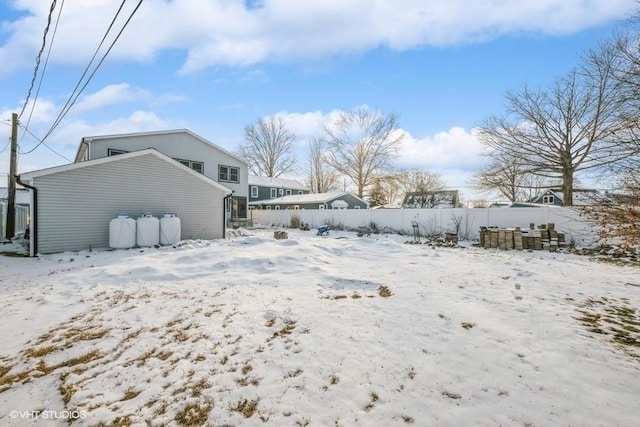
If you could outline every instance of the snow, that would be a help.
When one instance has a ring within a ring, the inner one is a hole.
[[[616,265],[566,253],[488,250],[469,246],[451,248],[404,244],[407,236],[379,235],[364,237],[333,231],[326,237],[316,236],[314,231],[288,230],[288,240],[274,240],[272,230],[236,231],[229,241],[183,241],[174,247],[60,254],[34,258],[0,257],[0,309],[4,316],[0,326],[0,425],[67,425],[64,417],[75,416],[77,425],[115,424],[136,425],[358,426],[401,425],[440,426],[636,426],[640,424],[640,323],[640,277],[637,266]]]

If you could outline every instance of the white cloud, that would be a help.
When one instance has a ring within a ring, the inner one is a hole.
[[[132,102],[142,100],[147,100],[151,99],[151,94],[147,91],[140,89],[130,87],[128,83],[120,83],[106,86],[94,93],[84,96],[74,107],[75,112],[81,112],[98,109],[112,105],[125,102]]]
[[[459,127],[454,127],[446,131],[442,131],[430,136],[418,138],[406,133],[402,143],[402,148],[400,153],[399,162],[403,167],[418,167],[435,171],[446,169],[475,170],[484,164],[484,159],[480,156],[483,150],[474,130],[468,131]]]
[[[502,35],[527,33],[557,35],[567,34],[623,18],[638,5],[635,0],[525,0],[515,1],[493,0],[384,0],[373,2],[366,0],[308,0],[301,2],[286,0],[264,0],[257,5],[238,0],[168,0],[143,3],[110,56],[111,60],[123,59],[141,61],[151,60],[160,50],[175,49],[187,51],[187,57],[181,69],[183,73],[195,72],[216,65],[244,66],[265,61],[293,61],[353,52],[361,52],[382,46],[397,50],[405,50],[427,45],[436,46],[472,43]],[[106,0],[94,0],[90,2],[69,2],[65,3],[51,61],[62,63],[85,64],[92,55],[117,8],[118,3]],[[48,11],[46,2],[19,0],[14,2],[15,8],[27,12],[19,20],[3,23],[3,29],[8,35],[0,49],[1,72],[7,73],[32,66],[34,53],[38,50]],[[120,28],[136,2],[128,2],[115,27]]]

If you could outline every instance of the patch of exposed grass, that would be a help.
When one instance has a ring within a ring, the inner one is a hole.
[[[304,372],[301,369],[297,368],[297,369],[290,371],[289,371],[285,377],[286,378],[293,378],[298,376]]]
[[[265,324],[266,327],[272,327],[274,326],[276,322],[276,318],[269,318]]]
[[[392,296],[393,295],[391,291],[388,287],[384,285],[380,285],[378,289],[378,293],[380,297],[387,298]]]
[[[594,298],[587,299],[577,311],[581,315],[574,318],[585,327],[589,332],[603,336],[610,337],[611,342],[623,350],[630,356],[635,359],[640,361],[640,353],[636,350],[640,348],[640,319],[638,315],[638,310],[629,306],[629,300],[622,298],[618,300],[611,298],[602,297],[598,299]]]
[[[231,411],[237,412],[241,414],[246,418],[250,418],[257,410],[258,402],[255,400],[242,399],[235,404],[230,407]]]
[[[475,327],[475,323],[469,322],[462,322],[461,325],[464,329],[468,330],[474,327]]]
[[[36,358],[46,356],[46,355],[51,353],[57,349],[57,347],[55,346],[42,346],[40,347],[33,347],[26,350],[23,353],[26,357],[31,358]]]
[[[119,399],[122,401],[125,401],[133,399],[138,396],[141,392],[140,390],[136,390],[135,388],[131,387],[125,391],[123,398]]]
[[[446,390],[442,392],[442,395],[450,398],[453,399],[458,400],[456,399],[461,399],[462,397],[460,394],[452,392]]]
[[[374,407],[376,402],[379,400],[379,397],[377,393],[373,392],[371,392],[370,395],[370,402],[365,406],[364,410],[367,412],[371,411]]]
[[[213,407],[213,402],[211,399],[207,399],[199,402],[193,402],[186,405],[175,415],[174,419],[180,426],[184,426],[207,425],[209,413]]]

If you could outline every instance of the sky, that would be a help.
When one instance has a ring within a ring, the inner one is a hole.
[[[105,0],[56,2],[36,81],[21,118],[20,145],[19,173],[72,162],[82,136],[187,128],[234,153],[244,141],[244,127],[272,114],[281,117],[297,136],[294,150],[300,169],[286,177],[304,178],[308,142],[341,114],[361,106],[399,116],[399,125],[405,135],[396,164],[399,170],[413,168],[440,173],[447,186],[461,190],[463,198],[481,197],[468,186],[468,178],[486,163],[474,131],[487,117],[503,113],[505,91],[519,89],[525,84],[542,89],[577,65],[580,55],[623,28],[637,6],[636,0],[395,0],[308,1],[164,0],[143,2],[109,52],[108,48],[139,2],[126,1],[102,47],[98,47],[122,2]],[[1,0],[0,7],[0,176],[6,176],[9,166],[10,113],[20,113],[27,99],[51,4],[43,0]]]
[[[408,237],[389,234],[358,238],[354,233],[331,231],[328,237],[315,236],[315,231],[287,230],[288,240],[274,240],[273,229],[233,230],[230,238],[211,241],[184,240],[173,246],[110,251],[85,251],[28,258],[0,256],[0,309],[4,315],[0,327],[0,423],[4,426],[66,426],[68,417],[77,417],[79,425],[127,425],[358,426],[384,425],[403,426],[637,426],[640,397],[638,332],[640,288],[637,266],[608,263],[564,252],[488,250],[471,246],[449,248],[404,243]]]

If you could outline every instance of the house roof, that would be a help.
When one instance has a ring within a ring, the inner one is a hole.
[[[573,205],[590,205],[595,203],[599,203],[607,198],[603,195],[597,190],[593,189],[573,189]],[[564,198],[562,189],[549,189],[533,200],[540,200],[546,195],[552,195],[557,198],[562,202],[564,202]]]
[[[115,156],[111,156],[87,161],[59,166],[23,173],[20,176],[21,180],[31,180],[35,178],[78,169],[114,162],[118,162],[137,157],[149,155],[155,156],[175,167],[180,168],[194,177],[203,181],[221,190],[229,195],[232,191],[228,188],[205,176],[152,148],[149,148]]]
[[[168,130],[144,132],[121,134],[100,135],[96,136],[89,136],[81,138],[74,162],[77,162],[86,149],[86,144],[97,140],[108,139],[127,138],[143,136],[163,135],[170,134],[186,133],[195,139],[209,146],[217,149],[229,156],[243,163],[247,164],[247,161],[200,136],[187,129],[174,129],[172,130]]]
[[[265,187],[284,188],[288,189],[301,190],[309,190],[309,188],[303,184],[296,180],[291,179],[277,178],[272,178],[253,175],[249,175],[248,179],[249,185]]]
[[[335,192],[331,193],[318,193],[295,195],[286,196],[274,199],[252,202],[249,204],[258,205],[294,204],[300,204],[327,203],[346,195],[350,195],[363,202],[366,203],[365,201],[354,195],[348,192]]]

